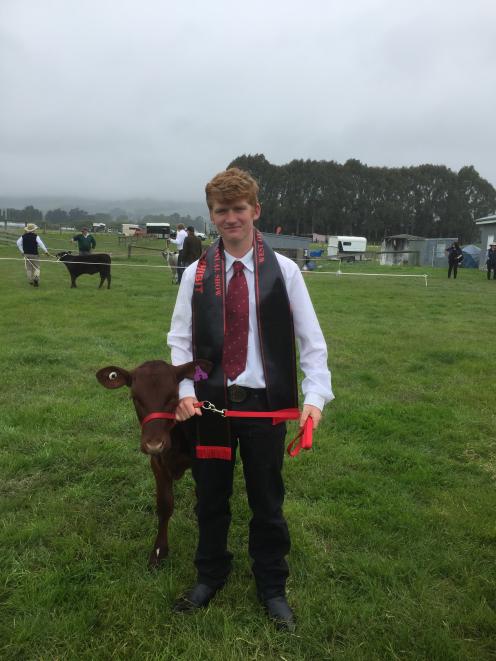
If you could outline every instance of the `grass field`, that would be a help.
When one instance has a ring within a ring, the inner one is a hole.
[[[0,519],[0,655],[1,659],[194,659],[342,659],[483,660],[496,658],[496,550],[495,281],[488,282],[482,272],[461,269],[458,280],[447,280],[445,270],[349,265],[342,270],[354,273],[429,274],[427,288],[423,279],[309,274],[305,277],[328,343],[336,397],[314,439],[314,450],[285,461],[286,513],[292,535],[289,594],[300,624],[295,635],[276,633],[258,606],[246,548],[248,511],[240,469],[236,478],[230,546],[236,557],[232,579],[207,610],[193,616],[172,616],[170,607],[177,594],[194,580],[192,560],[196,539],[193,486],[190,474],[177,484],[176,510],[171,525],[171,556],[164,568],[151,574],[145,566],[155,533],[153,481],[147,458],[138,451],[139,428],[126,391],[109,392],[98,385],[94,373],[108,363],[130,368],[150,359],[169,357],[165,341],[177,289],[164,266],[160,253],[143,253],[130,260],[113,257],[111,290],[97,290],[97,276],[81,276],[77,290],[69,289],[69,276],[62,264],[42,263],[41,288],[28,287],[21,261],[0,260],[1,334]],[[70,246],[67,237],[43,236],[51,250]],[[112,237],[100,238],[98,248],[125,254]],[[13,246],[1,245],[0,258],[20,256]]]

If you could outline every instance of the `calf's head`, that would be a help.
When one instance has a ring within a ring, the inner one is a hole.
[[[195,378],[199,374],[204,378],[210,372],[212,365],[209,361],[199,359],[179,366],[173,366],[163,361],[148,361],[131,371],[115,366],[104,367],[97,372],[96,376],[101,385],[109,389],[115,389],[124,386],[129,387],[137,415],[141,423],[150,413],[165,412],[173,413],[178,403],[178,383],[185,378]],[[142,425],[141,442],[141,450],[147,454],[159,454],[171,446],[170,432],[175,423],[174,419],[153,419]]]

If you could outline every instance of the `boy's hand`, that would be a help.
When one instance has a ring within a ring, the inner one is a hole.
[[[193,397],[185,397],[180,400],[176,409],[176,420],[180,422],[188,419],[195,415],[202,415],[200,407],[193,406],[198,403],[197,399]]]
[[[322,415],[321,409],[309,404],[304,404],[303,408],[299,423],[300,429],[304,426],[306,419],[310,416],[313,421],[313,428],[317,429],[319,423]]]

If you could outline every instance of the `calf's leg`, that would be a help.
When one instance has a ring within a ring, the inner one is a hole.
[[[168,525],[174,508],[173,479],[171,474],[162,463],[159,456],[151,456],[151,465],[156,481],[156,499],[158,522],[158,530],[153,549],[150,554],[148,564],[149,568],[156,568],[160,565],[161,561],[167,557],[169,551],[168,534]]]

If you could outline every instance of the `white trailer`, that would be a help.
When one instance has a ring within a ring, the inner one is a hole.
[[[328,242],[328,256],[337,258],[348,259],[354,261],[356,258],[361,259],[366,251],[367,247],[367,239],[363,237],[339,235],[337,236],[330,236]]]
[[[170,238],[170,223],[146,223],[146,235],[153,235],[160,236],[163,238]]]
[[[139,225],[135,224],[124,223],[123,225],[122,223],[122,234],[125,236],[134,236],[136,231],[141,229]]]

